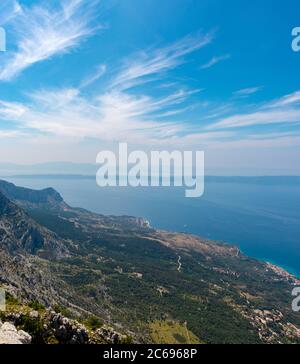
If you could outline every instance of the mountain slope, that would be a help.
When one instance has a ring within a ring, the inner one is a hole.
[[[165,340],[188,342],[190,337],[195,341],[207,343],[259,343],[300,342],[300,316],[291,311],[291,290],[300,283],[296,278],[275,267],[244,256],[237,248],[185,234],[171,233],[152,229],[144,220],[131,217],[117,217],[97,215],[84,210],[72,208],[59,199],[54,204],[52,190],[45,194],[43,205],[33,191],[27,192],[12,185],[9,191],[10,197],[21,206],[27,206],[27,213],[4,199],[6,206],[0,212],[0,225],[8,219],[12,230],[18,231],[20,225],[12,222],[21,215],[22,226],[34,226],[46,236],[56,237],[58,246],[67,245],[69,254],[50,257],[39,253],[41,249],[33,250],[22,243],[22,234],[13,233],[1,242],[1,248],[11,262],[14,258],[14,251],[8,248],[10,239],[23,252],[22,257],[28,264],[21,264],[15,278],[22,280],[22,266],[31,268],[34,261],[35,269],[26,271],[26,286],[31,298],[37,298],[48,304],[59,303],[81,317],[92,314],[121,331],[128,333],[141,343]],[[10,277],[8,265],[2,261],[1,265],[8,290],[15,286]],[[42,289],[46,284],[43,279],[53,288],[51,292]],[[43,244],[56,250],[51,244]],[[184,332],[190,333],[186,338]]]
[[[20,206],[26,208],[30,208],[31,206],[50,209],[52,208],[54,209],[61,208],[65,205],[63,200],[59,193],[53,189],[49,188],[42,190],[38,191],[25,188],[21,187],[17,187],[13,184],[2,180],[0,180],[0,192],[5,196],[12,201],[16,202]]]
[[[54,234],[45,228],[39,225],[32,219],[20,208],[12,202],[0,192],[0,242],[1,248],[5,248],[9,252],[14,254],[19,253],[26,253],[34,255],[46,255],[60,257],[67,255],[68,250],[65,243]]]

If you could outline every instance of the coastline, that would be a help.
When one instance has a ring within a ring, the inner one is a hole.
[[[288,266],[280,264],[275,261],[268,258],[266,258],[254,256],[242,250],[241,249],[240,247],[235,244],[234,244],[240,251],[242,254],[248,257],[250,257],[266,264],[271,267],[275,267],[278,268],[278,274],[280,270],[282,273],[285,272],[289,275],[300,281],[300,273],[297,272],[292,268]]]
[[[300,271],[296,270],[287,264],[279,263],[271,257],[266,255],[252,254],[241,248],[241,244],[237,242],[230,243],[230,240],[226,239],[215,239],[209,236],[206,236],[200,233],[198,234],[194,232],[190,231],[182,231],[183,233],[187,233],[190,235],[194,235],[198,237],[207,239],[213,241],[218,241],[226,244],[235,246],[245,255],[252,258],[265,263],[274,265],[278,267],[292,275],[298,279],[300,279]],[[91,179],[92,176],[76,175],[29,175],[25,176],[24,174],[8,178],[8,182],[14,179],[24,178],[27,179],[43,179],[50,180],[49,186],[51,183],[51,179],[62,179],[67,180],[70,178],[75,180],[86,179]],[[147,216],[147,217],[141,219],[144,221],[144,226],[153,227],[154,229],[163,230],[167,231],[181,233],[180,229],[176,229],[176,227],[169,229],[160,226],[156,226],[155,222],[151,222],[151,217]],[[236,177],[212,177],[215,179],[221,179],[222,182],[225,179],[228,183],[232,179],[236,179]],[[257,177],[255,178],[250,178],[254,182],[261,182],[260,178],[258,181],[257,181]],[[98,213],[100,212],[90,208],[84,207],[88,210]],[[249,178],[244,178],[243,179],[245,183]],[[272,177],[277,181],[278,177]],[[118,216],[118,214],[108,214],[111,215]],[[30,188],[36,188],[35,186]],[[143,216],[142,214],[139,216]]]

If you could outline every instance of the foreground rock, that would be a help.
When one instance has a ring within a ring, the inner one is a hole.
[[[71,320],[65,317],[58,313],[50,313],[48,324],[48,328],[52,330],[54,336],[59,343],[66,344],[86,344],[90,343],[89,333],[85,327],[74,320]]]
[[[132,342],[131,336],[121,334],[112,328],[105,325],[98,328],[92,328],[73,319],[68,318],[59,313],[49,309],[32,310],[25,304],[19,304],[14,309],[14,311],[7,310],[2,316],[3,324],[0,320],[0,344],[91,344],[127,344]]]
[[[129,337],[125,336],[127,335],[122,335],[111,328],[105,326],[95,331],[92,340],[93,343],[104,342],[110,344],[115,344],[113,345],[120,344],[129,343],[130,341]]]
[[[0,344],[30,344],[32,339],[30,335],[24,331],[22,330],[18,331],[14,325],[10,323],[7,322],[3,324],[0,321]]]

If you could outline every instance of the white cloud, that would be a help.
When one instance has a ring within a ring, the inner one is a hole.
[[[2,0],[0,6],[0,26],[5,26],[17,16],[20,12],[21,8],[17,0]]]
[[[213,33],[207,33],[209,34],[199,35],[195,37],[191,36],[186,37],[165,48],[143,51],[139,52],[129,59],[127,60],[122,69],[115,78],[111,86],[120,90],[125,90],[153,79],[150,77],[156,77],[162,73],[173,69],[184,63],[184,56],[185,56],[206,46],[213,40]]]
[[[21,130],[28,131],[35,137],[39,135],[53,135],[57,137],[72,138],[79,140],[90,138],[109,141],[114,140],[123,140],[158,144],[175,136],[186,129],[185,122],[176,122],[170,118],[190,109],[189,98],[202,90],[177,86],[175,90],[165,90],[164,95],[159,97],[150,96],[146,94],[127,92],[126,89],[140,82],[144,82],[148,76],[155,76],[176,68],[184,62],[184,56],[200,49],[212,40],[212,34],[207,34],[202,36],[186,37],[167,47],[152,50],[147,53],[140,53],[138,57],[134,54],[132,63],[123,63],[120,69],[96,95],[84,95],[83,90],[89,85],[101,77],[106,71],[106,65],[100,65],[95,73],[83,80],[78,88],[72,88],[49,90],[40,90],[28,95],[29,101],[22,105],[15,103],[0,102],[0,119],[7,121],[14,121],[13,125]],[[65,17],[69,18],[81,4],[79,0],[71,6],[62,8]],[[169,120],[162,122],[162,117]]]
[[[99,79],[106,73],[107,67],[106,65],[102,64],[98,66],[90,76],[83,80],[80,86],[82,88],[88,87]]]
[[[20,131],[14,130],[0,130],[0,138],[5,138],[5,139],[9,138],[13,138],[25,136]]]
[[[277,124],[280,123],[300,123],[300,108],[297,107],[297,105],[300,101],[300,92],[296,92],[293,94],[289,95],[282,97],[282,98],[271,103],[267,103],[262,106],[257,107],[255,111],[251,113],[239,114],[232,115],[219,120],[213,124],[206,129],[219,129],[234,128],[252,126]]]
[[[82,40],[93,33],[94,29],[92,25],[93,13],[98,0],[94,0],[87,2],[83,0],[63,0],[59,7],[54,8],[44,4],[30,7],[22,6],[15,1],[15,9],[17,9],[8,24],[14,28],[14,34],[16,38],[16,51],[7,52],[2,62],[0,73],[0,80],[5,81],[10,80],[27,68],[34,64],[48,59],[59,54],[65,53],[78,46]]]
[[[217,148],[222,145],[229,146],[255,143],[254,137],[229,129],[248,126],[286,122],[300,122],[300,109],[294,107],[300,99],[300,92],[286,96],[272,103],[256,107],[253,112],[243,114],[239,113],[228,116],[235,109],[232,103],[218,105],[203,101],[196,106],[201,109],[198,125],[186,119],[185,113],[195,106],[190,98],[201,91],[186,88],[174,82],[160,89],[160,96],[150,96],[151,87],[143,92],[132,89],[136,85],[147,82],[154,77],[161,81],[161,86],[165,86],[166,82],[161,80],[161,76],[181,65],[186,61],[184,56],[198,50],[212,41],[212,34],[201,36],[193,37],[189,36],[167,47],[141,52],[129,58],[114,75],[105,77],[107,83],[92,96],[85,93],[85,88],[103,76],[106,71],[106,65],[101,65],[76,88],[66,88],[50,90],[40,90],[28,95],[29,101],[23,104],[4,101],[0,101],[0,120],[11,121],[15,131],[7,132],[12,136],[22,133],[36,140],[55,137],[54,140],[64,140],[67,144],[92,139],[103,142],[126,141],[134,145],[153,146],[177,146],[183,147],[191,146]],[[64,1],[62,10],[68,20],[80,8],[82,1]],[[279,139],[275,135],[266,136],[258,141],[271,145],[270,139]],[[244,95],[256,92],[259,88],[240,89],[239,94]],[[286,135],[284,140],[293,139],[292,135]]]
[[[190,124],[185,120],[175,122],[174,120],[162,121],[161,117],[171,117],[185,111],[190,106],[184,106],[190,95],[197,91],[183,89],[159,98],[143,95],[139,96],[113,90],[98,94],[93,97],[83,95],[79,89],[62,89],[60,90],[41,90],[30,95],[31,102],[24,105],[15,103],[0,101],[0,119],[13,121],[17,128],[25,133],[28,129],[32,135],[47,135],[71,140],[95,139],[108,142],[115,141],[126,141],[133,144],[154,145],[201,146],[218,148],[221,144],[229,146],[253,145],[257,142],[260,146],[264,144],[271,146],[272,142],[286,145],[287,140],[298,142],[299,138],[291,133],[287,134],[265,133],[255,135],[250,133],[241,134],[237,131],[225,130],[241,127],[284,122],[300,122],[300,109],[282,108],[269,108],[263,107],[254,113],[232,115],[206,127],[200,125]],[[228,109],[221,108],[225,113]]]
[[[224,151],[229,149],[233,150],[237,150],[240,152],[246,149],[252,150],[252,153],[255,153],[256,157],[256,163],[261,156],[259,157],[258,151],[264,151],[268,149],[272,151],[277,150],[278,154],[282,154],[282,148],[294,148],[300,146],[300,136],[298,135],[282,136],[278,135],[277,137],[273,136],[268,137],[268,135],[259,138],[255,138],[250,136],[236,140],[227,140],[223,141],[215,142],[210,146],[215,149],[219,149]],[[287,163],[287,160],[284,160],[285,164]]]
[[[244,127],[248,126],[261,125],[281,123],[295,123],[300,122],[300,109],[290,109],[286,110],[261,111],[248,114],[238,114],[225,118],[207,128],[212,129]]]
[[[18,104],[0,102],[0,119],[13,121],[15,127],[24,132],[29,131],[33,138],[40,138],[40,136],[53,136],[67,140],[76,140],[93,139],[110,142],[126,141],[135,144],[166,146],[175,142],[177,145],[204,143],[204,141],[222,138],[231,136],[229,132],[207,132],[202,134],[190,128],[184,122],[162,121],[161,117],[170,117],[177,114],[190,95],[197,91],[191,90],[179,90],[171,94],[158,98],[147,96],[138,96],[115,91],[111,91],[91,97],[85,97],[81,94],[79,89],[64,89],[60,90],[41,90],[30,95],[30,102],[23,106]]]
[[[223,61],[227,60],[231,58],[231,56],[230,54],[226,54],[226,55],[219,56],[215,56],[208,62],[200,67],[202,69],[206,69],[210,68],[219,63]]]
[[[256,93],[261,90],[262,90],[262,86],[257,86],[259,87],[254,87],[246,88],[239,90],[235,92],[234,91],[234,96],[241,97],[246,97]]]
[[[269,105],[269,107],[273,107],[273,108],[289,106],[291,105],[300,103],[300,91],[297,91],[293,93],[285,96],[274,102]]]
[[[0,118],[10,120],[15,119],[21,117],[25,113],[26,109],[26,107],[25,106],[21,104],[8,102],[2,101],[0,99]]]

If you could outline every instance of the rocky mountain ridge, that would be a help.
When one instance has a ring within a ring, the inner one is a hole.
[[[19,252],[24,254],[39,255],[47,254],[51,256],[60,257],[67,255],[68,251],[66,244],[57,236],[46,228],[42,227],[26,214],[26,212],[11,201],[0,191],[0,214],[1,218],[0,223],[0,241],[1,247],[5,247],[7,251],[15,254]]]

